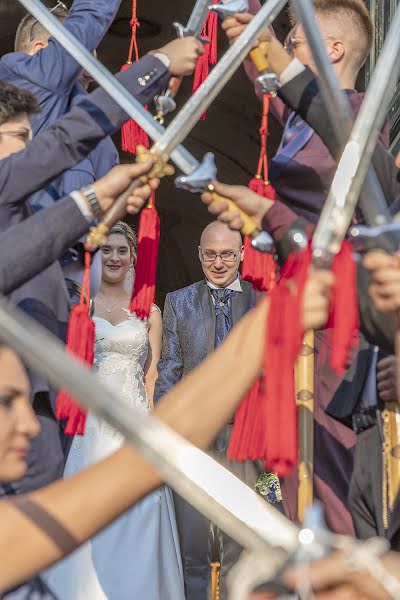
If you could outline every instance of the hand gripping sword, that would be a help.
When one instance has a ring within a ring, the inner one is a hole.
[[[194,37],[203,43],[207,43],[209,41],[201,36],[204,24],[207,18],[209,10],[209,0],[197,0],[190,17],[187,23],[186,27],[177,22],[173,23],[179,38],[188,37]],[[171,77],[167,91],[155,98],[156,111],[156,118],[162,125],[165,117],[168,113],[174,112],[176,108],[175,98],[181,86],[183,77]]]
[[[278,85],[278,79],[275,73],[271,72],[268,66],[268,62],[262,51],[258,46],[250,51],[249,56],[251,60],[256,68],[258,73],[257,81],[263,93],[267,93],[272,96],[276,96]],[[249,12],[249,0],[221,0],[219,3],[211,6],[210,10],[217,12],[220,16],[225,17],[231,16],[237,13],[244,13]]]

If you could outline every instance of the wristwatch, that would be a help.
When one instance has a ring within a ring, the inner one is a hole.
[[[103,211],[96,194],[94,190],[91,186],[83,186],[80,191],[86,199],[88,203],[93,216],[97,219],[101,217],[103,213]]]

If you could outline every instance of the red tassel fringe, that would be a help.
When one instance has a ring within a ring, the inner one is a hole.
[[[149,139],[147,134],[132,118],[122,125],[121,130],[121,142],[122,150],[131,154],[136,155],[136,149],[138,145],[144,146],[146,148],[150,147],[149,143]],[[127,64],[122,67],[121,71],[126,70],[132,65]],[[145,108],[148,109],[147,105]]]
[[[136,149],[138,145],[144,146],[145,148],[149,148],[149,139],[146,133],[134,120],[130,119],[121,127],[121,143],[123,151],[136,155]],[[137,0],[132,0],[132,18],[130,22],[132,31],[127,63],[121,67],[121,71],[124,71],[130,68],[132,64],[133,58],[137,61],[139,60],[139,53],[136,35],[137,29],[140,25],[137,15]]]
[[[85,270],[80,301],[72,310],[68,326],[66,350],[86,364],[92,367],[94,358],[95,325],[89,314],[90,300],[90,265],[91,257],[90,253],[86,252],[85,257]],[[86,422],[87,413],[69,394],[66,390],[62,390],[58,393],[56,408],[56,417],[59,419],[66,419],[67,423],[64,432],[68,435],[84,435]]]
[[[197,61],[194,75],[193,88],[193,94],[197,90],[209,75],[209,66],[216,64],[218,59],[217,54],[218,19],[218,15],[213,12],[209,12],[206,22],[203,28],[202,36],[208,39],[209,43],[204,45],[204,53]],[[199,120],[204,121],[206,117],[206,113],[204,113]],[[215,4],[220,0],[213,0],[213,4]]]
[[[273,256],[260,253],[252,248],[250,239],[245,238],[245,250],[244,259],[242,265],[242,278],[250,282],[254,288],[260,291],[270,291],[274,286],[276,281],[277,265]],[[275,200],[275,190],[268,180],[267,140],[268,131],[269,97],[266,93],[263,98],[263,112],[260,130],[260,142],[261,146],[257,174],[248,184],[249,189],[262,196],[270,200]]]
[[[348,365],[348,361],[352,351],[357,345],[358,341],[359,319],[357,296],[357,280],[356,265],[353,258],[353,254],[350,242],[344,241],[340,251],[335,257],[333,262],[332,269],[335,276],[335,285],[333,289],[329,318],[327,328],[332,330],[330,364],[333,370],[340,374],[344,373]]]
[[[236,414],[228,454],[230,460],[264,460],[266,469],[274,471],[280,476],[287,476],[297,465],[298,456],[297,439],[297,411],[295,395],[294,365],[301,347],[303,337],[302,318],[302,302],[305,285],[311,262],[311,250],[309,245],[305,250],[291,255],[282,270],[280,281],[270,294],[270,304],[266,336],[266,343],[264,369],[265,379],[264,385],[258,381],[243,401]],[[356,269],[349,243],[344,241],[341,251],[334,260],[332,267],[336,281],[331,300],[329,321],[327,327],[333,328],[332,337],[331,366],[340,373],[344,372],[352,346],[356,345],[358,325],[358,313],[356,279]],[[291,285],[295,286],[297,293],[292,292]]]
[[[154,193],[148,206],[141,211],[138,236],[138,258],[135,271],[135,279],[133,293],[130,308],[131,312],[135,312],[138,317],[142,319],[148,318],[150,314],[152,305],[155,299],[155,294],[156,274],[160,234],[160,223],[158,213],[154,205]]]

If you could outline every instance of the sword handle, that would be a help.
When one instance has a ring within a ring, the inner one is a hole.
[[[264,72],[269,70],[269,65],[267,60],[260,47],[257,47],[252,50],[249,55],[258,72],[260,73],[264,73]]]
[[[224,202],[228,203],[228,210],[233,211],[239,212],[244,224],[240,232],[244,235],[254,238],[260,233],[260,229],[252,218],[248,214],[243,211],[231,200],[225,197],[224,197],[212,190],[212,186],[210,186],[213,200],[219,202]]]
[[[175,98],[182,84],[183,78],[184,77],[177,77],[175,76],[170,79],[168,89],[172,97]]]
[[[96,227],[92,227],[85,242],[85,249],[88,251],[93,252],[100,246],[105,244],[107,239],[108,234],[113,225],[122,218],[123,218],[126,213],[126,203],[129,197],[133,194],[134,190],[140,187],[149,180],[146,175],[131,182],[130,186],[119,196],[110,209],[106,212],[101,221]]]

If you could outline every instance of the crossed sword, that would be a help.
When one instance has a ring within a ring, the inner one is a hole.
[[[0,338],[16,350],[26,362],[59,388],[66,388],[82,405],[96,413],[122,432],[128,441],[161,472],[167,482],[194,506],[222,528],[251,553],[255,573],[247,576],[245,587],[236,577],[237,590],[245,595],[255,583],[275,574],[299,547],[313,556],[320,554],[324,547],[351,547],[354,553],[355,542],[346,542],[342,536],[324,535],[322,543],[317,536],[308,536],[259,497],[238,479],[156,419],[132,415],[116,395],[103,388],[95,376],[65,353],[64,346],[31,319],[2,299],[0,303]],[[213,155],[208,153],[200,164],[181,144],[206,109],[210,105],[251,50],[255,42],[267,25],[271,23],[285,5],[287,0],[268,0],[236,42],[232,45],[207,78],[166,130],[154,120],[136,100],[38,0],[19,0],[25,7],[111,96],[156,142],[150,152],[164,166],[169,156],[184,173],[175,183],[192,191],[204,191],[216,177],[216,169]],[[398,71],[400,52],[400,10],[398,10],[387,38],[361,109],[347,142],[312,242],[314,263],[328,268],[347,233],[389,103],[387,92],[389,81]],[[352,230],[353,237],[369,245],[384,241],[394,251],[400,247],[400,235],[398,227],[392,224],[375,179],[368,223],[381,226],[372,230]],[[322,90],[327,100],[329,94],[339,102],[339,95],[315,20],[311,0],[295,0],[295,6],[314,55],[323,66]],[[234,12],[247,10],[247,0],[231,0],[211,7],[225,15]],[[244,214],[245,233],[257,239],[259,232],[250,218]],[[267,65],[261,60],[259,66],[261,81],[269,78]],[[263,248],[272,247],[272,239],[260,242]],[[341,110],[347,110],[340,96]],[[351,121],[348,113],[349,130]],[[332,109],[328,114],[334,116]]]

